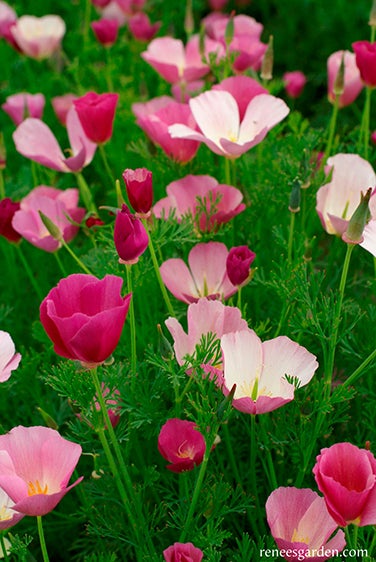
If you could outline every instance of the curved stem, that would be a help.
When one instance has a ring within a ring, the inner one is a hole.
[[[43,557],[43,562],[49,562],[49,558],[46,545],[44,534],[42,521],[42,517],[41,516],[37,516],[37,524],[40,543],[41,548]]]
[[[77,173],[76,176],[77,181],[81,198],[85,206],[88,211],[98,217],[98,211],[96,207],[90,190],[84,177],[81,173]]]
[[[109,164],[104,146],[103,144],[99,144],[99,149],[102,159],[105,169],[110,181],[112,186],[115,186],[115,178]]]
[[[67,277],[68,275],[60,259],[60,257],[58,254],[58,250],[54,252],[53,253],[53,254],[57,262],[59,268],[64,277]]]
[[[62,239],[62,244],[63,246],[68,252],[80,267],[86,274],[93,275],[92,273],[86,266],[78,257],[73,251],[67,243],[63,240]]]
[[[3,171],[4,170],[0,169],[0,200],[5,198],[6,196],[4,178]]]
[[[376,348],[361,364],[346,380],[342,385],[342,387],[345,387],[351,385],[362,373],[366,366],[376,358]]]
[[[131,265],[126,265],[127,287],[128,293],[132,293],[132,297],[130,302],[129,311],[130,325],[131,347],[131,371],[134,376],[136,372],[137,357],[136,342],[136,328],[135,321],[133,292],[132,288]],[[135,377],[133,376],[132,380],[134,381]]]
[[[259,536],[259,532],[257,522],[261,520],[260,515],[260,506],[258,494],[257,477],[256,469],[257,449],[256,424],[256,415],[251,414],[251,428],[250,451],[250,469],[251,487],[251,491],[255,501],[256,515],[254,523],[254,529]]]
[[[41,292],[40,288],[35,279],[35,277],[23,253],[22,247],[18,244],[14,246],[17,248],[17,249],[19,257],[26,272],[31,284],[33,287],[37,295],[39,300],[41,301],[43,300],[43,296]]]

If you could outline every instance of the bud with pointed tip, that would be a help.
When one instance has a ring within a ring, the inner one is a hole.
[[[372,194],[372,188],[370,187],[364,196],[361,192],[361,200],[358,206],[354,212],[350,220],[346,230],[342,236],[343,241],[349,244],[360,244],[363,240],[363,232],[366,225],[369,221],[371,217],[369,207],[369,201]]]
[[[262,80],[268,81],[272,79],[273,75],[274,53],[273,41],[273,37],[274,36],[270,35],[267,49],[264,55],[262,62],[261,71],[260,75]]]

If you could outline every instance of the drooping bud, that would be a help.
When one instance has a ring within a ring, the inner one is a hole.
[[[370,187],[364,196],[361,192],[361,200],[358,206],[354,212],[349,222],[346,230],[342,236],[343,241],[349,244],[360,244],[363,240],[363,234],[364,228],[369,221],[371,217],[369,206],[369,202],[372,192],[372,188]]]
[[[268,81],[272,79],[273,75],[274,54],[273,37],[274,36],[270,35],[267,49],[265,52],[262,62],[261,71],[260,76],[262,80]]]
[[[60,242],[64,241],[63,240],[63,235],[59,228],[58,228],[52,220],[41,211],[39,210],[38,212],[41,219],[44,225],[51,236],[56,240]]]
[[[343,94],[344,90],[345,82],[344,83],[345,75],[345,61],[344,63],[345,52],[343,52],[342,55],[340,64],[334,83],[333,88],[333,92],[336,96],[340,96]]]
[[[292,183],[292,189],[290,194],[289,207],[289,211],[293,213],[296,213],[300,211],[301,191],[301,183],[299,179],[295,178]]]

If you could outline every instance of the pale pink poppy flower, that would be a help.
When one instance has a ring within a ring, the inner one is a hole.
[[[266,503],[267,520],[273,537],[279,549],[286,553],[282,556],[290,562],[296,562],[304,560],[311,562],[323,562],[331,557],[331,552],[336,551],[341,552],[346,545],[344,532],[340,530],[333,535],[338,526],[327,510],[324,499],[311,489],[300,489],[293,487],[279,487],[270,494]]]
[[[303,72],[299,71],[290,71],[283,74],[283,80],[286,92],[289,97],[294,98],[298,98],[302,93],[307,81],[307,79]]]
[[[14,503],[6,492],[0,488],[0,511],[1,515],[0,524],[0,531],[7,529],[17,524],[25,515],[17,512],[12,509]],[[0,558],[3,558],[2,552]]]
[[[317,457],[313,471],[319,490],[323,493],[328,510],[338,525],[345,527],[350,524],[359,526],[376,525],[376,460],[373,454],[365,449],[361,449],[350,443],[344,442],[335,444],[328,448],[322,449]]]
[[[137,12],[142,10],[145,6],[146,0],[115,0],[121,9],[126,15],[130,16]]]
[[[169,290],[177,299],[187,303],[197,302],[202,297],[206,297],[210,299],[226,299],[231,297],[238,289],[229,281],[226,269],[226,263],[228,251],[224,243],[217,242],[210,242],[206,243],[200,243],[193,247],[189,253],[188,258],[188,267],[182,259],[175,258],[169,259],[161,264],[160,270],[163,282]]]
[[[14,25],[10,30],[18,46],[24,54],[38,60],[49,58],[56,50],[60,48],[61,42],[66,30],[65,22],[60,16],[54,15],[46,15],[39,18],[34,16],[24,15],[17,19]]]
[[[66,124],[68,136],[71,147],[72,156],[65,157],[60,147],[56,138],[50,129],[45,123],[38,119],[28,118],[20,124],[13,134],[13,138],[17,151],[24,156],[45,166],[51,169],[66,173],[71,172],[76,173],[91,162],[94,156],[97,146],[96,144],[89,140],[85,134],[75,109],[73,106],[68,112]]]
[[[243,195],[237,188],[223,184],[219,184],[215,178],[205,175],[197,176],[189,175],[171,183],[166,187],[167,197],[162,199],[155,204],[153,208],[154,215],[158,218],[168,218],[171,211],[175,211],[175,218],[179,221],[186,216],[190,216],[199,229],[204,232],[214,231],[218,229],[219,225],[227,222],[244,210]]]
[[[268,90],[261,85],[256,79],[247,76],[237,75],[225,79],[212,87],[212,90],[216,90],[225,91],[231,94],[234,99],[235,99],[238,106],[240,122],[243,120],[249,103],[257,96],[261,94],[269,94]]]
[[[62,125],[66,126],[68,112],[73,106],[73,101],[78,98],[75,94],[69,93],[64,95],[55,97],[51,99],[51,103],[56,116]]]
[[[41,119],[42,117],[45,104],[45,99],[44,95],[40,93],[36,94],[22,93],[7,96],[5,103],[0,107],[7,113],[17,127],[25,118],[30,117]]]
[[[101,11],[101,17],[107,19],[112,19],[117,21],[119,26],[120,27],[124,26],[128,21],[128,17],[121,8],[115,0],[111,0]]]
[[[0,382],[4,382],[8,380],[13,370],[17,369],[21,359],[20,353],[15,353],[15,346],[13,341],[11,337],[7,332],[0,330]]]
[[[14,49],[19,50],[18,46],[14,39],[12,34],[11,29],[14,26],[17,19],[17,14],[6,2],[0,1],[0,37],[5,39]]]
[[[138,12],[130,17],[128,21],[129,30],[135,39],[146,42],[151,40],[156,34],[160,28],[162,22],[151,23],[149,17],[143,12]]]
[[[25,515],[36,516],[42,516],[52,511],[69,490],[81,482],[83,476],[68,487],[68,483],[82,452],[81,446],[65,439],[55,430],[40,426],[29,427],[17,426],[8,433],[0,436],[0,486],[9,496],[14,503],[12,509]]]
[[[358,96],[361,91],[364,87],[364,84],[361,79],[360,72],[356,64],[356,59],[355,54],[349,51],[340,50],[340,51],[335,52],[328,58],[327,63],[328,87],[328,98],[331,103],[334,103],[336,97],[333,91],[335,82],[340,66],[343,55],[344,57],[344,91],[339,97],[339,107],[341,108],[351,104]]]
[[[197,302],[189,305],[187,312],[187,321],[188,329],[187,334],[180,323],[176,318],[170,317],[164,322],[169,331],[174,341],[174,350],[176,359],[179,365],[183,365],[185,361],[184,357],[194,355],[196,346],[200,344],[202,337],[209,334],[215,335],[216,339],[219,339],[226,333],[244,330],[248,329],[247,322],[241,318],[241,312],[237,307],[226,306],[221,302],[217,300],[209,300],[205,298],[200,298]]]
[[[193,35],[185,47],[181,40],[169,37],[165,37],[154,39],[148,46],[147,50],[141,53],[141,57],[149,64],[168,82],[172,84],[183,82],[190,82],[201,78],[207,74],[210,69],[208,65],[202,61],[199,45],[199,39],[198,35]],[[209,53],[223,54],[223,47],[216,41],[206,38],[205,41],[205,56],[209,58]]]
[[[53,252],[57,250],[62,246],[62,242],[54,238],[50,233],[44,224],[40,216],[39,210],[56,226],[65,242],[68,242],[74,238],[78,231],[78,227],[71,222],[80,223],[85,215],[85,209],[78,207],[78,189],[73,188],[64,190],[60,190],[52,187],[44,186],[38,186],[31,191],[21,202],[20,209],[14,215],[12,222],[13,228],[24,238],[35,246],[48,252]]]
[[[200,130],[199,132],[185,125],[179,124],[170,125],[169,129],[172,139],[181,138],[203,142],[215,153],[230,158],[237,158],[262,141],[270,129],[279,123],[289,113],[289,109],[283,100],[268,94],[260,94],[254,97],[249,103],[241,121],[239,106],[233,95],[226,91],[212,89],[190,100],[189,105],[196,122]]]
[[[360,196],[362,192],[365,194],[369,187],[375,188],[376,184],[376,175],[370,163],[356,154],[343,154],[341,153],[329,158],[325,170],[328,176],[331,173],[329,182],[319,188],[316,198],[316,209],[323,227],[328,233],[342,236],[346,230],[350,219],[360,202]],[[376,219],[376,197],[372,195],[369,206],[372,218]]]
[[[168,96],[162,96],[145,103],[136,103],[132,105],[132,110],[137,119],[137,123],[140,127],[149,137],[154,143],[161,147],[167,156],[180,163],[185,163],[191,160],[196,154],[200,144],[196,141],[181,139],[172,139],[169,130],[169,126],[173,123],[181,123],[194,129],[196,125],[189,106],[185,104],[178,103]]]
[[[293,400],[294,396],[295,385],[304,386],[311,380],[318,365],[316,357],[297,343],[285,336],[280,336],[276,338],[263,342],[253,330],[229,333],[222,336],[221,343],[224,365],[222,390],[226,396],[236,384],[236,388],[232,404],[237,410],[251,414],[259,414],[272,411]]]

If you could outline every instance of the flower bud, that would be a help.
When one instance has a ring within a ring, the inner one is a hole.
[[[105,47],[109,47],[113,45],[116,41],[118,34],[119,24],[117,20],[113,19],[108,19],[104,18],[97,21],[92,22],[91,26],[97,40]]]
[[[273,75],[274,52],[273,43],[273,37],[274,36],[270,35],[267,49],[264,55],[262,62],[261,71],[260,75],[262,80],[268,81],[272,79]]]
[[[14,215],[20,208],[20,203],[14,202],[9,198],[5,198],[0,201],[0,235],[5,237],[8,241],[13,242],[17,242],[23,237],[12,227],[12,220]]]
[[[290,212],[296,213],[300,211],[301,189],[301,183],[299,179],[295,178],[292,183],[292,189],[290,195],[289,208]]]
[[[247,246],[240,246],[234,247],[229,251],[226,262],[226,266],[227,274],[232,284],[239,286],[247,282],[249,278],[250,268],[251,263],[255,260],[256,254],[250,250]]]
[[[153,201],[153,195],[152,172],[144,168],[139,168],[134,170],[130,169],[126,169],[122,174],[125,184],[129,201],[138,216],[142,218],[147,218],[150,214]]]
[[[361,192],[361,200],[358,206],[354,212],[349,222],[346,230],[342,236],[343,241],[349,244],[360,244],[363,240],[363,232],[364,228],[370,219],[371,217],[369,207],[369,202],[372,192],[372,188],[370,187],[364,196]]]
[[[139,258],[146,249],[148,245],[148,235],[140,219],[131,213],[128,207],[123,203],[122,209],[118,212],[115,220],[114,237],[114,241],[119,258],[120,263],[128,264],[133,264],[137,262]]]
[[[345,77],[345,63],[344,61],[345,53],[343,50],[340,65],[337,73],[335,79],[333,87],[333,92],[336,96],[340,96],[343,94],[345,85],[344,79]]]

